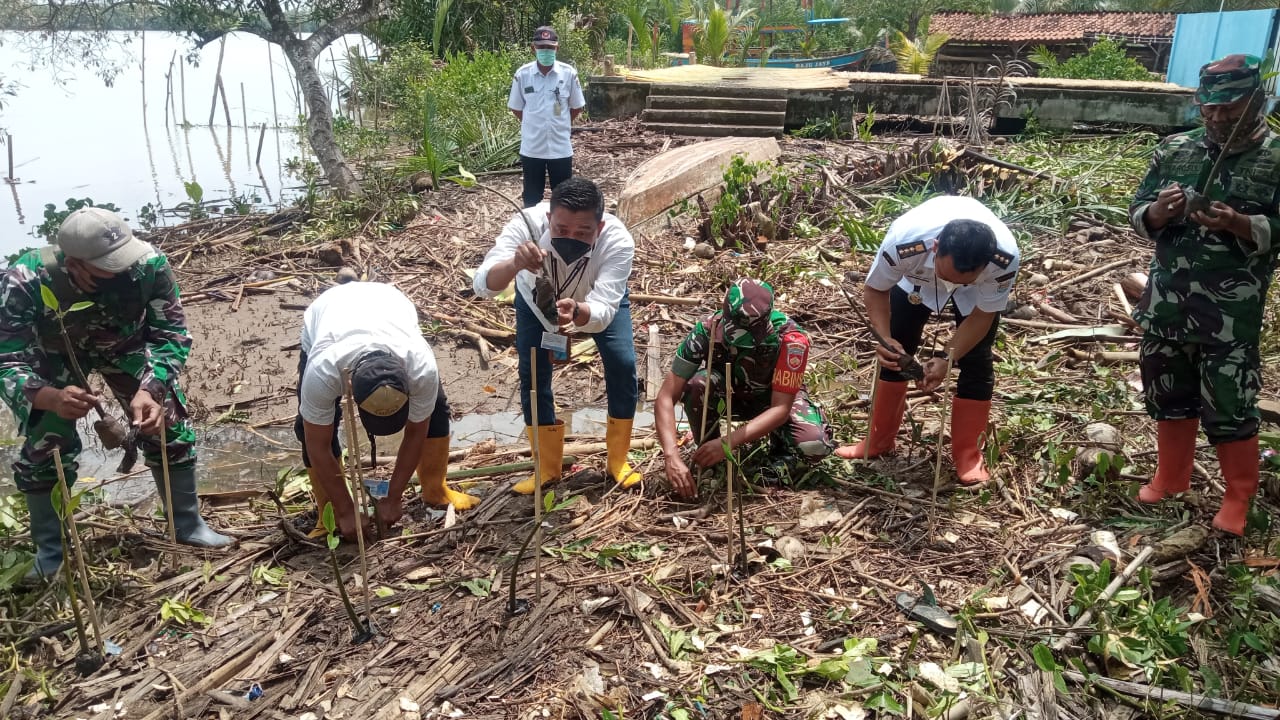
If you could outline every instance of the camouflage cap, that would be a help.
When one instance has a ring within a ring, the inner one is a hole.
[[[774,293],[773,288],[767,283],[750,279],[740,279],[733,284],[726,293],[722,309],[724,318],[729,330],[726,334],[733,345],[748,345],[755,341],[763,340],[768,334],[773,309]]]
[[[1200,79],[1195,98],[1199,105],[1221,105],[1233,103],[1246,97],[1260,87],[1260,73],[1261,59],[1255,55],[1233,54],[1200,67]]]

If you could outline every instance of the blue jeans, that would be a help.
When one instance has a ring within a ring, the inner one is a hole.
[[[628,293],[624,294],[614,318],[604,331],[591,335],[603,363],[608,412],[609,416],[618,419],[630,419],[634,417],[638,393],[634,339]],[[532,424],[531,410],[529,398],[530,376],[530,348],[540,348],[544,328],[518,290],[515,294],[516,328],[516,345],[519,361],[520,397],[526,427]],[[539,356],[537,378],[538,418],[540,425],[555,425],[555,405],[552,393],[550,351],[544,351]]]

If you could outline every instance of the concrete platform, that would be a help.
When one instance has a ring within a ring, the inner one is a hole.
[[[785,128],[798,129],[809,123],[828,120],[833,113],[847,119],[873,105],[876,114],[927,116],[942,114],[963,115],[967,78],[940,79],[888,73],[845,73],[822,69],[794,70],[771,68],[713,68],[697,65],[634,73],[624,77],[590,77],[586,93],[588,113],[595,118],[639,116],[647,107],[651,96],[746,98],[784,98],[786,102]],[[996,110],[999,118],[1020,121],[1031,112],[1042,127],[1067,130],[1078,124],[1111,124],[1146,127],[1164,133],[1194,127],[1198,115],[1191,90],[1166,83],[1062,80],[1018,78],[1011,80],[1017,100]],[[952,112],[944,112],[948,101]]]

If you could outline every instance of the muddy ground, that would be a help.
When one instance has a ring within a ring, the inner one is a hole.
[[[708,478],[697,501],[674,499],[665,486],[658,452],[632,454],[646,482],[625,492],[601,475],[602,454],[583,453],[581,470],[551,488],[557,496],[539,509],[507,489],[522,473],[457,483],[483,500],[464,514],[428,507],[411,494],[402,528],[368,549],[367,563],[346,543],[336,553],[358,615],[374,620],[378,636],[358,643],[334,584],[328,551],[300,536],[315,520],[304,491],[286,485],[279,502],[257,489],[207,510],[214,524],[240,541],[232,551],[202,553],[168,546],[151,518],[97,518],[88,547],[97,564],[107,636],[124,648],[105,668],[82,680],[69,670],[76,650],[66,626],[22,646],[33,666],[50,669],[60,690],[52,700],[27,687],[14,717],[162,717],[420,720],[424,718],[862,718],[902,702],[895,714],[1012,717],[1031,708],[1077,718],[1146,717],[1078,687],[1055,695],[1052,676],[1032,662],[1031,646],[1062,639],[1074,587],[1068,565],[1099,549],[1094,530],[1113,529],[1124,565],[1166,532],[1209,521],[1221,491],[1208,490],[1175,507],[1143,508],[1128,499],[1141,475],[1047,490],[1053,469],[1037,452],[1048,442],[1083,448],[1089,407],[1117,428],[1134,473],[1151,472],[1151,425],[1140,409],[1132,364],[1100,370],[1091,343],[1044,344],[1039,337],[1062,328],[1112,323],[1119,306],[1112,285],[1145,266],[1151,247],[1121,228],[1098,226],[1096,237],[1037,236],[1035,266],[1051,285],[1018,287],[1018,302],[1058,310],[1003,327],[996,425],[1016,428],[1028,418],[1050,422],[1019,437],[1036,448],[992,459],[1001,481],[976,494],[933,485],[939,397],[912,393],[899,456],[867,464],[831,460],[792,486],[754,486],[742,496],[742,535],[725,505],[724,477]],[[234,249],[208,254],[173,245],[196,345],[186,383],[208,423],[235,408],[241,426],[291,423],[300,307],[330,283],[337,266],[310,249],[299,257]],[[437,354],[456,420],[518,410],[514,359],[502,335],[512,323],[511,309],[471,299],[465,269],[475,267],[510,211],[495,195],[452,188],[425,197],[423,211],[402,233],[354,240],[349,258],[413,296]],[[639,357],[649,323],[661,328],[663,366],[691,322],[718,302],[725,281],[820,246],[848,249],[838,236],[773,244],[763,256],[724,252],[702,263],[683,249],[695,221],[635,229],[638,251],[632,290],[700,298],[702,306],[633,305]],[[807,256],[778,303],[814,335],[811,384],[837,417],[840,440],[862,432],[873,350],[842,294],[816,277],[822,264]],[[1270,541],[1243,544],[1212,541],[1150,564],[1158,593],[1226,613],[1226,559],[1266,561]],[[615,197],[626,171],[674,142],[630,126],[603,125],[579,142],[578,167]],[[885,150],[879,145],[783,140],[791,162],[824,153],[847,179]],[[556,392],[563,407],[601,406],[599,362],[588,359],[557,371]],[[927,592],[962,624],[951,633],[931,629],[904,612],[900,595]],[[454,462],[457,469],[521,460],[522,438],[476,447]],[[1061,655],[1132,680],[1140,674],[1096,660],[1077,638]],[[46,594],[16,620],[35,626],[60,610]],[[198,609],[205,621],[181,623],[160,616],[166,601]],[[297,282],[249,290],[240,287],[263,268]],[[1095,393],[1100,374],[1113,378],[1106,398],[1070,394],[1071,384]],[[845,272],[866,272],[866,253],[843,257]],[[489,178],[507,194],[518,194],[518,175]],[[849,665],[836,679],[810,672],[828,662]],[[746,573],[727,562],[746,545]],[[160,567],[171,552],[182,559],[178,573]],[[1101,265],[1108,269],[1086,285],[1077,278]],[[542,541],[522,547],[534,527],[543,527]],[[925,678],[928,664],[956,679]]]

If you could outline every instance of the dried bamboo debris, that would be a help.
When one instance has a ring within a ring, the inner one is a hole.
[[[778,557],[776,531],[799,543],[788,573],[754,569],[748,600],[734,591],[707,591],[731,531],[723,513],[688,511],[651,482],[643,493],[603,492],[599,482],[567,478],[554,486],[557,502],[579,496],[570,506],[546,514],[545,599],[531,616],[507,618],[503,574],[532,515],[526,498],[495,491],[446,533],[421,505],[408,504],[407,539],[369,546],[374,611],[388,640],[355,647],[344,642],[342,611],[329,588],[327,554],[294,542],[273,521],[254,525],[252,510],[233,509],[245,519],[238,551],[211,570],[230,579],[208,583],[200,569],[151,586],[130,585],[127,603],[105,603],[106,635],[126,649],[98,675],[67,689],[58,706],[76,712],[111,698],[102,679],[109,672],[130,717],[161,716],[174,710],[175,693],[190,711],[207,689],[242,696],[254,681],[264,689],[248,710],[258,717],[343,714],[347,717],[409,717],[408,703],[427,711],[443,701],[465,705],[468,717],[508,718],[512,708],[548,707],[554,717],[576,717],[609,697],[632,712],[647,692],[693,686],[711,665],[740,666],[733,645],[758,650],[782,641],[817,659],[850,637],[879,637],[884,654],[904,652],[918,627],[894,608],[892,594],[927,583],[944,609],[959,610],[982,587],[987,611],[975,620],[988,632],[1048,643],[1070,630],[1028,617],[1017,608],[1036,597],[1064,617],[1069,599],[1063,565],[1075,547],[1088,543],[1089,525],[1064,524],[1031,503],[991,502],[976,513],[931,505],[926,498],[846,482],[838,492],[780,489],[744,497],[745,541],[753,556]],[[396,283],[442,331],[491,344],[495,358],[507,351],[513,330],[510,309],[470,298],[468,276],[510,213],[503,206],[461,189],[448,188],[429,199],[439,204],[401,233],[376,241],[361,237],[338,249],[341,259],[364,258],[363,271]],[[1016,305],[1032,312],[1020,321],[1083,329],[1116,323],[1110,313],[1125,311],[1115,285],[1134,299],[1134,274],[1144,272],[1151,248],[1120,229],[1082,217],[1066,236],[1037,235],[1016,289]],[[655,250],[637,255],[632,283],[634,322],[660,326],[670,349],[699,315],[717,306],[726,279],[754,272],[760,255],[720,253],[705,262],[681,255],[685,237],[701,235],[697,209],[646,240]],[[830,191],[811,201],[857,213],[896,178],[949,162],[961,176],[1010,183],[1040,182],[1014,169],[985,167],[948,146],[918,140],[892,146],[783,140],[792,163],[816,152],[827,160],[815,174]],[[220,218],[158,240],[170,257],[197,255],[212,236],[220,266],[179,270],[186,287],[229,304],[254,270],[269,269],[309,294],[328,286],[334,269],[317,256],[319,247],[289,253],[264,243],[265,257],[243,249],[244,220]],[[848,389],[869,388],[874,342],[850,327],[849,311],[833,286],[799,279],[780,289],[779,307],[794,316],[815,336],[813,362],[841,354],[858,359],[858,369],[839,377]],[[1089,371],[1095,354],[1114,351],[1125,337],[1069,337],[1030,344],[1051,330],[1008,322],[1002,330],[1025,361],[1045,360],[1063,382]],[[665,142],[634,128],[626,133],[580,133],[576,164],[615,198],[629,166],[616,156],[639,162]],[[764,243],[769,258],[804,258],[815,244],[834,256],[856,301],[870,256],[847,253],[847,238],[792,239]],[[186,635],[157,626],[157,607],[165,597],[186,598],[216,618],[210,630]],[[740,607],[747,616],[703,650],[674,657],[662,628],[693,632],[711,628]],[[903,444],[905,473],[930,476],[931,446]],[[616,669],[602,696],[582,688],[591,663]],[[283,586],[268,586],[248,577],[262,563],[284,568]],[[915,650],[947,663],[951,645],[921,642]],[[645,295],[703,299],[697,307],[636,300]],[[1012,493],[1037,480],[1033,466],[1007,479]],[[162,652],[176,684],[148,664],[148,656]],[[992,578],[993,557],[1014,569],[1013,577]],[[712,716],[736,716],[738,706],[711,705]],[[697,272],[671,273],[673,253]],[[355,558],[345,546],[338,551],[349,575]],[[639,138],[640,146],[613,147],[617,137]],[[508,452],[474,459],[476,463],[511,459]],[[494,177],[493,183],[512,189],[519,178]],[[925,538],[926,513],[933,513],[937,528]],[[1062,352],[1063,343],[1089,357],[1077,360]],[[937,400],[913,395],[914,408]],[[841,622],[816,621],[828,612]]]

